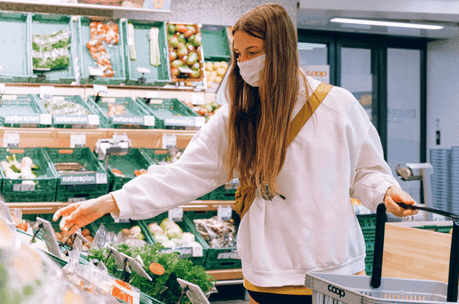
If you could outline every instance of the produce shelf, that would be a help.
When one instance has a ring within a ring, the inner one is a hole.
[[[28,59],[30,50],[29,48],[30,40],[30,14],[22,13],[14,13],[0,12],[0,27],[3,31],[0,31],[0,58],[2,58],[1,64],[2,68],[0,71],[0,82],[27,82],[31,76],[32,68]]]
[[[0,95],[0,126],[9,127],[38,127],[43,128],[51,125],[51,118],[41,103],[31,94],[26,95]]]
[[[163,86],[170,82],[171,78],[170,71],[169,57],[168,53],[167,44],[166,27],[164,22],[157,22],[133,20],[126,20],[123,24],[122,33],[125,45],[126,85],[153,86]],[[149,33],[152,27],[155,27],[159,29],[158,39],[160,56],[160,65],[156,67],[151,65],[150,56],[150,44]],[[134,41],[128,38],[128,25],[130,22],[134,28]],[[136,60],[131,60],[130,45],[134,43],[136,51]],[[145,73],[139,72],[138,68],[148,69],[151,73]]]

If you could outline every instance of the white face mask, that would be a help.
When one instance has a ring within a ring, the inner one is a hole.
[[[253,59],[242,62],[237,62],[237,64],[239,68],[241,77],[243,78],[246,83],[253,87],[258,87],[259,85],[260,73],[261,71],[264,67],[265,62],[266,54],[263,54]]]

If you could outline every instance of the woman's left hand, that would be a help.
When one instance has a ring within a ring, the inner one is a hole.
[[[411,216],[417,214],[419,210],[412,210],[403,208],[398,205],[397,202],[406,204],[407,205],[416,205],[416,202],[412,199],[410,195],[396,186],[392,186],[388,188],[384,197],[384,203],[388,211],[396,216],[400,217]]]

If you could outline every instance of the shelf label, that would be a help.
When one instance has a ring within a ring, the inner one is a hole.
[[[174,248],[169,248],[161,249],[160,252],[165,253],[171,253],[175,252],[179,253],[179,258],[189,258],[194,256],[193,253],[193,247],[172,247]]]
[[[17,95],[3,95],[2,98],[2,100],[17,100]]]
[[[132,270],[140,276],[152,281],[152,279],[144,269],[143,267],[137,259],[131,257],[120,252],[119,253],[123,258],[127,260],[130,268],[132,268]]]
[[[13,187],[13,191],[27,192],[28,191],[35,191],[35,183],[32,181],[31,183],[27,183],[23,184],[24,183],[18,184],[14,184]]]
[[[40,229],[41,232],[43,236],[47,247],[50,253],[62,259],[64,258],[62,252],[61,252],[55,235],[54,230],[50,222],[39,217],[36,218],[36,221],[43,226]]]
[[[13,134],[5,132],[3,136],[3,147],[18,147],[19,143],[19,134]]]
[[[228,252],[223,252],[218,254],[217,259],[240,259],[239,254],[238,256],[237,250],[232,250]]]
[[[144,125],[145,121],[143,116],[129,116],[119,115],[115,115],[111,117],[111,123],[117,125]]]
[[[5,94],[5,84],[4,83],[0,83],[0,94]]]
[[[117,223],[130,223],[130,218],[121,218],[117,219],[114,219],[114,222]]]
[[[137,68],[138,73],[144,74],[147,73],[149,73],[147,74],[151,73],[150,69],[146,68],[138,67]]]
[[[159,93],[156,91],[148,91],[150,92],[146,92],[146,98],[159,98]]]
[[[204,105],[205,103],[205,101],[204,94],[203,94],[196,93],[192,94],[192,103],[195,105]]]
[[[90,75],[93,76],[102,76],[104,75],[102,71],[98,68],[94,68],[90,66],[88,67]]]
[[[54,86],[40,86],[40,98],[52,98],[53,96],[54,90]]]
[[[104,94],[108,94],[108,90],[107,86],[102,85],[98,85],[94,84],[93,87],[96,92]]]
[[[82,174],[61,175],[60,180],[60,184],[63,185],[76,185],[93,184],[97,184],[96,174],[94,173],[80,173]]]
[[[75,135],[77,134],[73,134],[71,135],[70,144],[70,148],[76,148],[85,147],[86,143],[86,136],[85,134]]]
[[[69,198],[68,201],[70,203],[74,203],[79,202],[86,201],[86,198],[84,197],[75,197],[73,198]]]
[[[96,183],[99,184],[107,184],[108,180],[107,182],[107,174],[105,173],[96,173]]]
[[[5,123],[8,124],[40,124],[41,122],[41,118],[40,114],[20,115],[7,115],[5,118]]]
[[[155,117],[153,116],[144,116],[144,125],[147,126],[155,126]]]
[[[193,249],[193,257],[202,257],[203,255],[203,250],[202,246],[196,246],[192,247]]]
[[[88,115],[54,115],[54,123],[57,124],[89,124],[89,120]]]
[[[45,125],[51,125],[52,123],[52,115],[50,114],[40,114],[40,124]]]
[[[175,208],[168,211],[168,217],[169,221],[180,222],[184,221],[183,220],[183,209],[179,207],[177,208]]]
[[[217,215],[219,221],[227,221],[231,219],[232,217],[232,211],[231,207],[227,207],[219,206],[218,210]]]
[[[88,115],[88,124],[91,125],[99,125],[100,123],[100,119],[99,115]]]
[[[112,97],[103,97],[102,99],[102,103],[114,103],[116,102],[116,98]]]
[[[170,117],[165,119],[164,124],[166,126],[196,126],[196,122],[195,118],[197,117],[176,116],[172,116]],[[205,122],[205,118],[203,117],[204,118],[204,122]]]
[[[177,143],[177,137],[174,135],[169,135],[163,134],[162,141],[162,149],[173,148],[175,148]]]
[[[186,281],[179,278],[176,279],[183,290],[186,290],[186,294],[192,304],[210,304],[210,303],[200,287],[197,285]]]

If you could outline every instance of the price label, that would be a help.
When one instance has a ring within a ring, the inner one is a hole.
[[[232,209],[229,207],[227,207],[219,206],[217,214],[219,222],[220,221],[227,221],[231,219],[232,215]]]
[[[21,184],[21,190],[19,191],[34,191],[35,189],[35,183],[33,182],[29,182],[31,183],[25,183]]]
[[[159,93],[155,91],[148,91],[150,92],[146,92],[146,98],[159,98]]]
[[[108,90],[107,86],[102,85],[98,85],[94,84],[93,87],[96,92],[104,94],[108,94]]]
[[[180,208],[176,208],[169,210],[168,215],[168,217],[169,221],[180,222],[184,221],[183,220],[183,209],[179,207]]]
[[[117,223],[130,223],[130,219],[128,218],[118,218],[120,219],[115,219],[114,222]]]
[[[99,184],[107,184],[107,174],[105,173],[96,173],[96,183]]]
[[[231,252],[226,252],[220,253],[218,254],[217,259],[240,259],[240,257],[238,255],[237,251],[229,251]]]
[[[15,95],[3,95],[2,98],[2,100],[17,100],[17,96]]]
[[[5,132],[3,136],[3,147],[18,147],[19,143],[19,134],[13,134],[7,133]]]
[[[140,276],[152,281],[152,279],[149,275],[144,269],[140,262],[134,258],[131,257],[120,252],[120,254],[123,258],[127,259],[129,265],[132,269],[136,273]]]
[[[205,117],[195,117],[195,126],[197,127],[201,127],[205,125]]]
[[[144,116],[144,125],[147,126],[155,126],[155,117],[153,116]]]
[[[100,123],[100,117],[97,115],[88,115],[88,124],[91,125],[99,125]]]
[[[4,83],[0,83],[0,94],[5,94],[5,84]]]
[[[54,86],[40,86],[40,98],[52,98],[54,93]]]
[[[192,96],[192,103],[195,105],[204,105],[205,103],[205,101],[204,94],[200,93],[193,93]]]
[[[182,288],[182,289],[187,290],[186,293],[187,297],[188,297],[192,304],[210,304],[210,303],[200,287],[197,285],[186,281],[179,278],[177,278],[178,283],[179,283]]]
[[[84,134],[78,135],[72,134],[71,137],[70,144],[70,148],[76,148],[85,147],[86,143],[86,135]]]
[[[151,73],[150,69],[146,68],[138,67],[137,68],[138,73],[144,74],[147,73],[147,74]]]
[[[162,149],[175,148],[177,143],[177,137],[174,135],[168,135],[164,134],[162,138]]]
[[[86,198],[84,197],[75,197],[73,198],[69,198],[68,201],[70,203],[74,203],[84,201],[86,201]]]
[[[40,114],[40,123],[43,125],[51,125],[52,123],[52,115],[50,114]]]
[[[98,69],[100,68],[95,68],[89,67],[89,71],[91,76],[102,76],[104,75],[102,71],[103,70]]]
[[[203,255],[203,248],[200,246],[194,246],[193,249],[193,254],[192,252],[193,257],[202,257]]]
[[[49,252],[60,258],[63,258],[63,254],[61,252],[55,235],[54,230],[50,222],[39,217],[36,218],[38,224],[39,223],[43,226],[40,230],[45,240],[46,246],[48,248]]]

